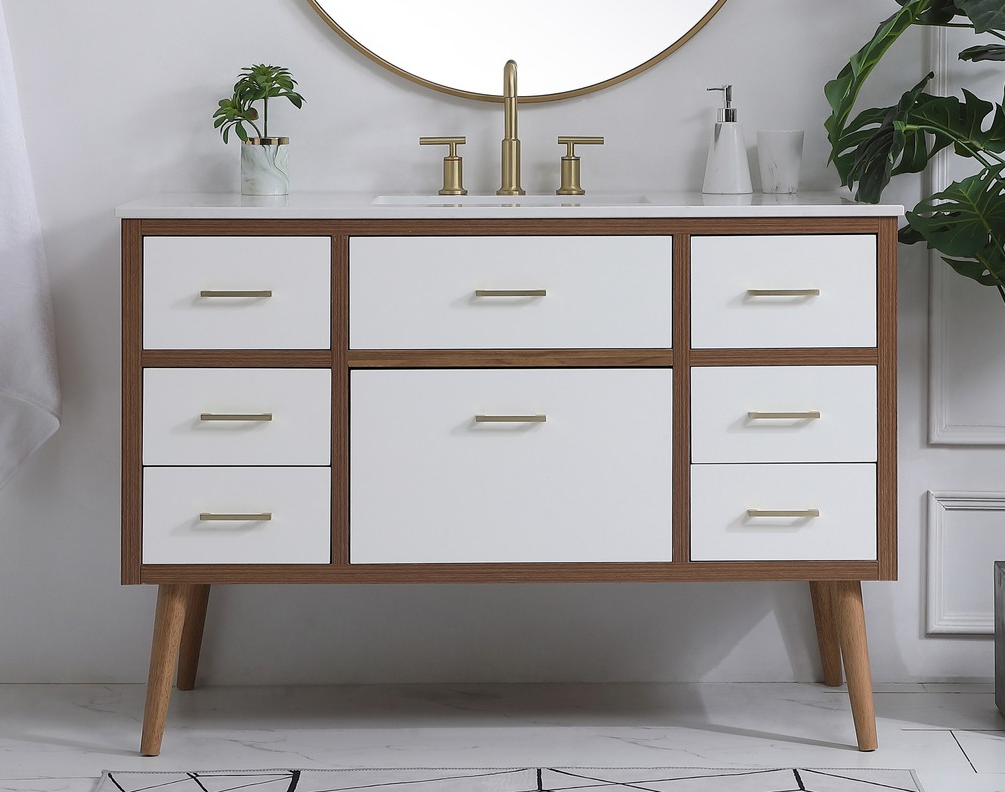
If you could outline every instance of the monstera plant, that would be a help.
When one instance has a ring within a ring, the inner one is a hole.
[[[872,39],[854,54],[835,79],[828,82],[824,91],[832,112],[825,123],[833,162],[844,185],[854,189],[857,200],[876,204],[894,175],[920,172],[939,151],[951,146],[954,152],[973,161],[975,173],[922,200],[907,215],[907,225],[900,232],[900,241],[907,243],[924,242],[958,272],[983,284],[995,287],[1005,301],[1005,111],[1000,103],[985,100],[964,89],[961,97],[933,95],[925,91],[934,74],[926,75],[892,106],[866,109],[851,117],[860,89],[879,61],[902,34],[913,26],[926,25],[967,28],[1005,42],[1005,2],[1001,0],[894,0],[901,7],[881,23]],[[985,43],[965,48],[958,56],[963,61],[1005,61],[1005,44]]]

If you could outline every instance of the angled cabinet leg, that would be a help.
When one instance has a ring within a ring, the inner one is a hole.
[[[861,585],[860,581],[838,581],[833,583],[838,633],[859,751],[871,751],[877,748],[877,739],[872,684]]]
[[[185,691],[192,690],[195,686],[211,585],[205,585],[193,585],[191,595],[187,602],[178,662],[177,689]]]
[[[163,584],[159,586],[154,624],[140,751],[143,756],[155,756],[159,754],[171,695],[174,673],[177,666],[181,640],[187,607],[195,587],[190,585]]]
[[[819,651],[822,667],[824,684],[833,687],[841,686],[843,680],[840,645],[834,607],[834,591],[832,583],[823,581],[810,581],[809,585]]]

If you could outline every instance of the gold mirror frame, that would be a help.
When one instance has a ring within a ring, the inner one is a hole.
[[[715,0],[708,12],[692,27],[663,50],[633,68],[607,79],[575,89],[558,92],[519,97],[521,103],[532,103],[558,100],[580,96],[606,88],[626,80],[652,67],[681,47],[702,29],[727,1]],[[479,93],[456,88],[426,79],[403,69],[374,52],[353,37],[334,20],[321,4],[321,0],[306,0],[323,20],[337,33],[357,50],[386,69],[417,84],[457,97],[490,102],[502,102],[502,95]],[[429,13],[435,13],[431,8]]]

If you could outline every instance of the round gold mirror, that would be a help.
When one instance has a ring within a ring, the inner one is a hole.
[[[552,0],[509,0],[505,3],[465,2],[437,6],[413,0],[308,0],[327,23],[357,49],[395,73],[428,87],[457,96],[488,101],[501,100],[503,64],[510,59],[517,61],[520,73],[519,92],[521,101],[545,101],[570,97],[607,87],[645,70],[674,51],[704,26],[727,0],[622,0],[616,3],[584,0],[574,3],[559,3]]]

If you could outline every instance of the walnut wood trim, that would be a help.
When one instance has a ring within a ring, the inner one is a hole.
[[[677,581],[712,582],[745,581],[878,580],[878,563],[871,561],[802,561],[796,562],[755,561],[745,562],[638,563],[498,564],[407,564],[331,566],[325,565],[143,565],[143,583],[267,584],[430,583],[636,582],[673,582]]]
[[[695,366],[777,366],[800,365],[876,365],[880,359],[880,352],[875,348],[789,348],[787,349],[696,349],[690,351],[690,365]]]
[[[348,350],[348,364],[350,368],[453,368],[558,367],[666,367],[673,364],[673,355],[669,349],[585,349],[581,350],[533,349],[473,349],[469,350]]]
[[[306,368],[329,368],[334,360],[332,350],[146,350],[139,354],[142,367],[202,367],[225,368],[281,368],[285,367]]]
[[[752,217],[748,218],[634,218],[450,219],[437,220],[379,219],[340,220],[330,219],[153,219],[140,221],[143,235],[172,236],[265,236],[280,235],[415,236],[494,235],[503,236],[526,235],[667,235],[680,233],[696,235],[831,234],[859,234],[878,233],[885,219],[881,217],[777,217]]]
[[[877,334],[879,345],[879,361],[877,386],[878,404],[878,467],[877,496],[878,526],[877,543],[881,580],[895,580],[898,574],[897,517],[897,323],[896,315],[897,297],[897,218],[884,218],[878,238],[877,263],[878,271],[877,294]]]
[[[686,234],[676,234],[673,239],[673,262],[672,285],[675,309],[672,319],[673,364],[673,428],[672,441],[673,451],[672,472],[674,500],[672,507],[673,522],[672,533],[673,562],[686,563],[690,556],[690,463],[691,459],[690,402],[690,269],[690,237]]]
[[[349,439],[348,434],[349,398],[348,343],[349,332],[348,251],[348,236],[335,236],[332,241],[332,269],[333,273],[332,296],[332,423],[331,459],[332,469],[332,563],[338,565],[347,564],[349,559]]]
[[[122,358],[121,521],[121,583],[137,585],[141,580],[142,496],[142,375],[140,353],[142,346],[142,242],[139,220],[123,220],[121,224],[121,282],[122,294],[121,329]]]

